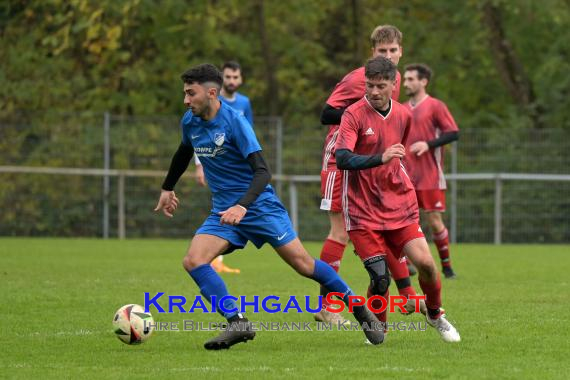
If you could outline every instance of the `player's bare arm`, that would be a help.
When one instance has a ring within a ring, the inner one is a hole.
[[[154,211],[162,211],[165,216],[172,218],[174,212],[177,208],[179,204],[179,200],[176,196],[174,191],[162,190],[157,204]]]
[[[246,214],[247,210],[246,208],[240,205],[234,205],[226,210],[218,213],[221,217],[220,220],[220,224],[238,225]]]
[[[382,155],[382,162],[384,163],[388,163],[391,159],[396,158],[403,158],[405,155],[405,149],[404,145],[400,144],[395,144],[386,149],[386,150]]]
[[[196,164],[196,180],[199,185],[203,187],[205,187],[207,183],[206,181],[204,172],[202,164]]]
[[[427,152],[429,150],[429,146],[427,142],[423,141],[417,141],[410,146],[410,151],[411,153],[417,155],[415,156],[420,156]]]

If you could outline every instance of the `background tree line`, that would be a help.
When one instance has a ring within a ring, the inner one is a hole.
[[[404,34],[404,53],[399,69],[412,62],[427,62],[436,73],[428,91],[447,103],[462,130],[458,172],[535,172],[568,173],[570,140],[570,75],[570,2],[563,0],[471,0],[456,2],[445,0],[395,2],[380,0],[194,0],[120,0],[8,0],[0,3],[0,165],[102,167],[102,112],[112,112],[112,168],[165,169],[178,140],[177,119],[183,113],[181,73],[193,65],[207,61],[219,65],[232,58],[242,63],[245,80],[243,91],[251,98],[255,114],[281,116],[284,120],[284,172],[288,174],[318,174],[325,129],[319,125],[319,114],[334,85],[349,71],[363,64],[370,55],[368,36],[377,24],[396,24]],[[36,176],[32,177],[2,174],[0,190],[0,234],[100,235],[101,187],[98,178]],[[504,230],[524,224],[544,241],[568,241],[570,203],[559,195],[566,192],[560,184],[514,185],[505,193],[507,213]],[[465,242],[492,238],[493,187],[483,183],[469,183],[459,188],[460,224],[480,227],[458,237]],[[133,180],[128,208],[140,218],[129,218],[129,235],[150,236],[168,234],[171,228],[158,224],[142,210],[154,201],[154,191],[143,194],[141,189],[157,189],[156,179]],[[317,184],[303,188],[300,208],[309,214],[300,220],[302,234],[310,238],[322,239],[327,223],[318,210],[319,192]],[[186,237],[189,224],[198,223],[187,215],[177,223]],[[207,203],[207,194],[191,191],[197,204]],[[518,204],[533,199],[522,212]],[[525,239],[514,232],[507,240]],[[53,205],[66,212],[53,212]],[[551,218],[553,211],[564,217]]]
[[[570,8],[568,1],[558,0],[537,1],[471,0],[461,2],[412,0],[400,3],[381,0],[248,0],[167,0],[158,2],[150,0],[42,0],[7,0],[0,5],[0,108],[3,117],[17,111],[110,111],[117,114],[177,114],[183,111],[179,74],[192,65],[206,61],[221,65],[225,60],[236,59],[242,63],[246,80],[244,91],[251,97],[256,114],[284,116],[292,128],[305,128],[318,122],[319,111],[335,83],[348,71],[362,64],[369,55],[368,35],[376,25],[388,23],[396,25],[404,32],[404,55],[401,66],[413,62],[425,62],[432,66],[436,74],[431,91],[449,103],[462,128],[529,126],[569,128],[567,97],[569,92]]]

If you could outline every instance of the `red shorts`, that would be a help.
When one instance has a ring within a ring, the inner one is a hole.
[[[408,242],[418,238],[425,238],[420,226],[416,222],[405,227],[394,230],[356,230],[348,231],[349,236],[355,248],[356,253],[363,261],[371,257],[378,256],[379,254],[386,255],[391,251],[397,258],[403,257],[403,249]]]
[[[432,211],[445,212],[446,208],[445,190],[437,189],[431,190],[416,190],[416,194],[419,208],[425,211]]]
[[[321,171],[321,194],[322,198],[320,208],[322,210],[337,212],[342,212],[342,190],[341,188],[343,171],[339,170],[333,170],[331,171]]]

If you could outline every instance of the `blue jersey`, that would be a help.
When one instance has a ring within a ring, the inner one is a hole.
[[[232,206],[236,205],[239,200],[247,191],[253,178],[253,172],[247,160],[248,155],[261,149],[250,123],[234,109],[221,101],[221,107],[213,119],[206,121],[194,115],[189,109],[182,118],[182,144],[191,145],[203,166],[205,176],[213,195],[213,211],[223,211]],[[256,203],[274,195],[271,185],[267,185],[264,192],[257,198]]]
[[[243,95],[238,92],[235,92],[235,96],[234,100],[229,100],[222,96],[218,97],[224,102],[229,105],[239,113],[245,116],[253,128],[253,115],[249,98],[247,96]]]

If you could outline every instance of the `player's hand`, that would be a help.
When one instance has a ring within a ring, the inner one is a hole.
[[[220,224],[238,225],[241,221],[245,215],[248,210],[242,206],[238,205],[235,205],[224,211],[217,213],[221,216],[220,220]]]
[[[203,167],[203,165],[199,164],[197,164],[196,167],[196,181],[200,186],[205,187],[207,184],[207,182],[205,178]]]
[[[174,191],[162,190],[157,205],[154,210],[155,212],[162,210],[163,214],[168,217],[173,217],[173,213],[177,208],[180,200],[176,196]]]
[[[405,147],[401,144],[395,144],[386,149],[386,150],[382,155],[382,161],[384,164],[389,162],[392,158],[403,158],[405,154]]]
[[[427,142],[423,141],[419,141],[414,143],[410,146],[410,152],[416,154],[418,157],[427,152],[429,149]]]

